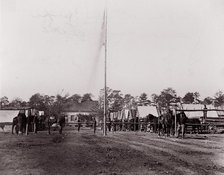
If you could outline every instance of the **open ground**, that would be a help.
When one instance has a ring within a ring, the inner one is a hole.
[[[99,129],[95,135],[92,130],[86,129],[78,132],[76,130],[66,131],[61,135],[56,132],[49,136],[45,131],[35,134],[31,134],[27,136],[23,135],[12,135],[9,133],[0,133],[0,174],[5,175],[17,174],[20,175],[44,175],[89,174],[160,174],[201,174],[205,175],[220,174],[224,174],[224,135],[220,134],[200,135],[187,135],[185,139],[158,137],[155,133],[132,132],[123,132],[109,133],[105,138]]]

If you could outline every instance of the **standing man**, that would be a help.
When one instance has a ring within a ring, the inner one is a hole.
[[[33,126],[34,128],[33,129],[35,134],[37,134],[38,122],[38,114],[39,113],[35,112],[33,120]]]
[[[205,104],[204,107],[203,114],[202,123],[205,123],[207,118],[207,108]]]
[[[79,115],[78,117],[78,133],[80,131],[81,125],[81,121]]]

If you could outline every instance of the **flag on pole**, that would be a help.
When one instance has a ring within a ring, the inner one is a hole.
[[[103,46],[105,46],[106,36],[106,13],[104,10],[103,20],[101,28],[100,43],[100,48]]]

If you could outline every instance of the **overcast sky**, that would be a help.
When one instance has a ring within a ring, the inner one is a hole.
[[[136,97],[145,91],[149,96],[153,93],[158,93],[165,88],[173,87],[181,97],[187,92],[199,92],[203,98],[207,96],[212,96],[219,90],[224,90],[224,0],[219,0],[108,0],[107,4],[108,10],[108,87],[121,90],[123,94],[129,93]],[[0,96],[7,96],[11,100],[17,96],[27,101],[36,92],[55,96],[57,93],[82,94],[90,92],[97,98],[100,90],[104,85],[103,63],[104,59],[104,49],[99,50],[102,30],[104,7],[105,0],[0,0],[1,4],[0,43],[0,71]]]

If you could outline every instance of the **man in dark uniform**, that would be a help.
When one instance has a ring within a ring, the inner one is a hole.
[[[80,131],[81,125],[81,121],[79,116],[78,118],[78,132]]]

